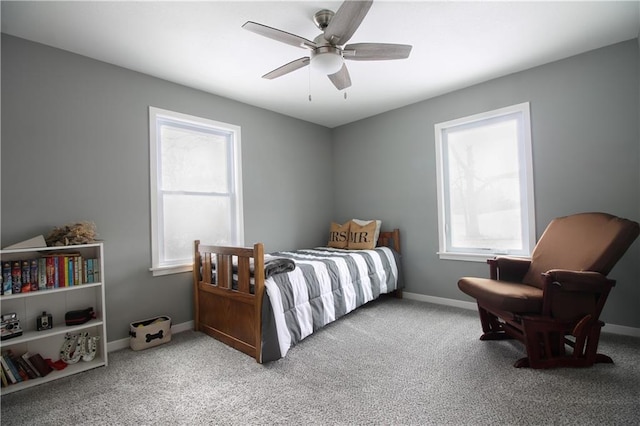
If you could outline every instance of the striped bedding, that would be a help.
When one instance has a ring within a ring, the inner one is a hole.
[[[266,294],[263,309],[262,363],[284,357],[290,348],[312,333],[382,294],[391,292],[399,288],[399,269],[398,254],[386,247],[379,247],[372,250],[346,250],[321,247],[320,248],[270,253],[275,256],[293,259],[296,266],[293,271],[274,275],[265,280]]]

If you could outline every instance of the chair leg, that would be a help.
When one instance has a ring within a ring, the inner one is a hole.
[[[596,363],[613,363],[612,359],[606,355],[596,353],[601,329],[603,323],[598,321],[583,329],[581,335],[577,336],[575,343],[565,338],[565,332],[546,322],[528,319],[523,322],[525,335],[524,341],[527,353],[527,357],[518,360],[514,365],[517,368],[530,367],[535,369],[542,368],[567,367],[589,367]],[[567,353],[565,344],[571,346],[573,350]]]
[[[540,360],[542,360],[544,352],[548,352],[550,348],[548,337],[536,327],[536,324],[529,321],[524,321],[523,325],[524,331],[524,342],[527,354],[527,357],[519,359],[514,365],[517,368],[531,367],[532,368],[541,368]],[[545,337],[547,338],[545,342]]]
[[[604,324],[602,321],[597,321],[591,325],[588,333],[586,333],[586,339],[583,337],[583,344],[579,348],[578,344],[574,349],[574,357],[584,359],[585,364],[592,365],[595,363],[613,363],[613,359],[606,355],[597,353],[597,351],[601,329]],[[584,340],[586,340],[586,345],[584,344]],[[584,351],[582,350],[582,346],[584,346]]]
[[[545,330],[537,324],[528,322],[524,326],[525,333],[524,340],[525,348],[527,352],[527,356],[518,360],[514,365],[517,368],[531,367],[535,369],[540,368],[546,368],[554,366],[554,361],[565,357],[564,335],[557,331],[549,330]]]
[[[500,322],[496,316],[490,313],[478,304],[478,310],[482,327],[483,333],[479,340],[498,340],[513,339],[505,332],[503,324]]]
[[[491,318],[489,313],[478,304],[477,306],[483,332],[486,333],[491,331],[492,329],[492,318]]]

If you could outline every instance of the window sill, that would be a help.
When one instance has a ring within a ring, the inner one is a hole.
[[[481,262],[486,263],[487,260],[495,257],[495,254],[487,254],[465,253],[443,252],[437,252],[438,255],[441,260],[453,260],[462,261]]]
[[[178,265],[157,267],[149,268],[149,269],[154,277],[167,275],[188,272],[193,272],[193,264],[188,264],[186,265]]]
[[[486,263],[488,259],[493,259],[499,256],[504,256],[517,257],[528,258],[527,256],[511,254],[503,253],[489,253],[485,254],[477,253],[467,253],[445,252],[436,252],[441,260],[455,260],[460,261],[479,262]]]

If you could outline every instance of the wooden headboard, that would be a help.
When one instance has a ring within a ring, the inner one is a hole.
[[[379,246],[385,246],[394,249],[396,252],[401,253],[400,246],[400,240],[399,229],[396,228],[392,231],[382,231],[380,232],[377,244]]]

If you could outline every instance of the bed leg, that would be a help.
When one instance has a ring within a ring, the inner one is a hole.
[[[199,298],[199,289],[200,273],[201,257],[199,250],[200,240],[194,240],[194,263],[192,272],[193,278],[193,292],[194,314],[194,331],[200,331]]]
[[[402,289],[398,289],[393,292],[393,293],[396,298],[401,299],[403,298],[403,293]]]

